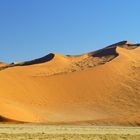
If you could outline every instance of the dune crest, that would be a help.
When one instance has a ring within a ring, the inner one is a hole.
[[[140,56],[140,45],[127,42],[128,41],[122,41],[93,52],[75,56],[68,55],[66,56],[53,53],[41,58],[29,61],[6,65],[1,67],[0,76],[0,96],[1,96],[0,100],[1,104],[0,109],[0,115],[11,120],[23,121],[23,122],[46,123],[67,123],[80,124],[113,125],[138,125],[140,122],[140,109],[139,111],[140,103],[139,104],[140,96]]]

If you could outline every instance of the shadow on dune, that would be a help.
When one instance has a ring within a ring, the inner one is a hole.
[[[43,57],[29,61],[22,62],[22,63],[13,64],[11,65],[18,66],[24,66],[29,65],[38,64],[50,61],[51,60],[54,58],[55,54],[51,53]]]
[[[140,46],[139,42],[138,44],[130,44],[126,41],[122,41],[117,43],[116,43],[108,46],[100,50],[98,50],[95,52],[91,53],[91,56],[96,57],[101,57],[112,56],[117,57],[119,55],[116,50],[117,46],[128,49],[134,49]]]
[[[96,53],[91,55],[94,57],[100,57],[111,56],[111,55],[116,57],[117,55],[118,57],[118,53],[116,51],[116,47],[111,47],[113,48],[106,48],[102,50],[96,51]]]
[[[44,63],[52,60],[55,56],[55,54],[51,53],[43,57],[29,61],[20,62],[18,63],[14,62],[8,65],[0,67],[0,70],[3,70],[7,68],[18,66],[26,66],[31,65]]]
[[[8,122],[8,123],[10,122],[13,123],[11,122],[16,123],[22,123],[22,122],[15,120],[10,119],[2,116],[0,114],[0,122],[4,122],[2,123],[6,122],[4,123]]]

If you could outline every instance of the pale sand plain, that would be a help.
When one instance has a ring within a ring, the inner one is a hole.
[[[140,128],[138,127],[118,127],[100,126],[96,126],[70,125],[45,125],[25,124],[0,124],[0,140],[139,140],[140,138]]]

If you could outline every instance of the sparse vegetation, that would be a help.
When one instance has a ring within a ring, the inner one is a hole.
[[[103,127],[85,126],[57,126],[51,125],[53,126],[44,125],[16,124],[1,124],[0,127],[0,140],[139,140],[140,138],[140,128],[138,127]]]

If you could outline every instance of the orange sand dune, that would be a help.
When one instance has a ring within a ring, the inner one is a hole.
[[[65,56],[57,54],[50,54],[39,59],[15,64],[11,64],[7,67],[2,68],[0,72],[0,86],[1,84],[0,93],[0,115],[11,120],[23,121],[24,122],[47,123],[84,123],[105,125],[103,124],[112,125],[139,125],[140,121],[140,56],[140,51],[139,44],[132,44],[124,41],[112,45],[97,51],[77,56]]]
[[[6,66],[7,64],[3,62],[0,62],[0,67]]]

